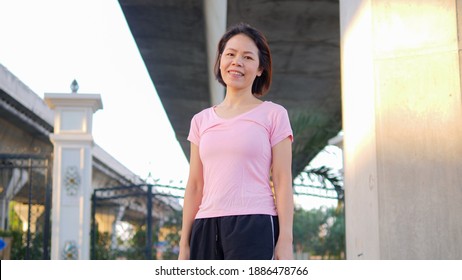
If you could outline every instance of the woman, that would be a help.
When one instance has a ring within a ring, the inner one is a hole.
[[[265,37],[257,30],[246,24],[241,23],[228,29],[218,44],[218,54],[215,66],[215,74],[218,81],[226,87],[226,95],[222,103],[202,111],[193,117],[188,139],[191,143],[190,172],[185,192],[182,229],[179,259],[293,259],[292,241],[293,203],[291,166],[291,148],[293,137],[287,112],[282,106],[257,98],[266,94],[271,84],[271,54]],[[274,186],[274,196],[270,183],[270,175]]]

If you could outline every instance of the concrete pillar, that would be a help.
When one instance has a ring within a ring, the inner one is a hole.
[[[49,136],[54,145],[52,207],[52,226],[51,259],[57,260],[62,259],[77,259],[86,260],[90,258],[91,197],[92,191],[91,181],[92,173],[92,148],[94,144],[92,134],[92,117],[94,112],[102,108],[101,98],[99,94],[50,94],[46,93],[44,98],[47,105],[55,111],[54,134]]]
[[[226,30],[227,18],[227,0],[204,0],[204,11],[206,27],[206,37],[207,51],[208,67],[209,83],[210,99],[211,105],[219,104],[224,98],[224,88],[216,79],[214,73],[214,66],[217,53],[217,46],[220,39]]]
[[[345,172],[346,241],[347,259],[462,259],[462,220],[459,215],[462,211],[462,110],[461,74],[462,0],[457,0],[346,0],[340,3],[343,117]]]

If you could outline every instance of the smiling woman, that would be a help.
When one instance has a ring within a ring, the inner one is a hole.
[[[233,57],[235,62],[240,62],[241,64],[244,62],[251,67],[258,67],[258,71],[260,71],[252,81],[252,87],[251,92],[256,96],[260,97],[266,94],[270,87],[272,75],[272,61],[268,44],[264,36],[260,35],[258,30],[251,29],[247,29],[245,24],[240,24],[234,29],[224,35],[218,44],[218,49],[219,59],[216,60],[214,72],[217,79],[225,88],[227,85],[223,78],[223,69],[226,65],[233,62]]]
[[[247,35],[239,34],[233,37],[228,41],[225,49],[220,58],[220,71],[221,83],[227,87],[227,91],[251,91],[254,93],[252,89],[248,89],[247,87],[252,86],[253,82],[262,75],[263,69],[259,67],[258,50],[254,42]]]
[[[271,102],[264,102],[258,98],[267,93],[271,83],[271,55],[266,39],[259,31],[246,24],[239,24],[231,27],[223,36],[218,45],[218,54],[215,66],[215,74],[219,82],[226,87],[226,96],[222,103],[202,111],[193,117],[188,139],[191,143],[190,171],[184,199],[183,220],[179,259],[293,259],[292,241],[293,203],[291,165],[291,145],[293,137],[287,112],[282,106]],[[275,192],[273,195],[270,173]]]

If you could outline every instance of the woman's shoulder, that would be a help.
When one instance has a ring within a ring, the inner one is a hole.
[[[194,123],[199,126],[207,125],[209,123],[213,121],[213,107],[210,107],[203,109],[192,116],[191,123]]]
[[[274,112],[287,112],[287,109],[283,106],[277,103],[270,101],[264,101],[265,104],[267,109]]]
[[[194,113],[193,119],[203,118],[208,116],[210,113],[213,107],[209,107],[204,109],[203,109],[195,114]]]

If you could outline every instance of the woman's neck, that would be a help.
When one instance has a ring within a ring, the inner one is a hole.
[[[230,107],[238,107],[248,105],[261,103],[262,101],[255,97],[251,92],[247,91],[235,91],[228,89],[227,90],[225,97],[223,101],[220,105]]]

